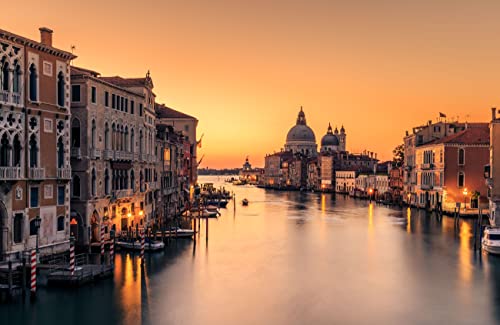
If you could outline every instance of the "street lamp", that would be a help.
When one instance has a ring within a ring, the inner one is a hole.
[[[373,190],[371,187],[369,190],[369,197],[371,203]]]
[[[39,231],[41,224],[41,219],[38,215],[34,220],[34,224],[36,232],[36,249],[37,259],[38,261],[39,251]]]
[[[466,200],[468,192],[467,188],[464,188],[463,192],[462,193],[464,196],[464,210],[466,210]]]

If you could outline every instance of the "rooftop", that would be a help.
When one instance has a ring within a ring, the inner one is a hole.
[[[155,111],[158,117],[160,118],[187,119],[197,119],[194,117],[189,115],[173,109],[169,107],[168,108],[165,104],[161,104],[155,103]]]
[[[474,144],[478,144],[489,145],[490,141],[490,133],[489,128],[487,123],[483,123],[483,125],[476,125],[472,127],[468,127],[464,130],[443,138],[433,141],[427,144]]]

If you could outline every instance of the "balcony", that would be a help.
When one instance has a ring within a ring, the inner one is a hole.
[[[60,179],[64,179],[68,180],[71,179],[71,168],[58,168],[57,171],[57,178]]]
[[[100,149],[92,148],[91,151],[91,159],[96,159],[101,157],[101,151]]]
[[[148,155],[144,153],[142,153],[141,156],[140,160],[143,161],[147,161],[148,159]]]
[[[122,151],[122,159],[125,160],[133,160],[133,153],[124,151],[123,153]]]
[[[131,189],[124,189],[120,190],[115,190],[112,192],[114,200],[115,199],[120,199],[130,197],[133,195],[133,190]]]
[[[133,159],[134,161],[138,161],[139,159],[139,154],[137,153],[133,153]]]
[[[433,168],[433,164],[431,163],[423,163],[425,164],[421,164],[421,169],[424,170],[432,169]]]
[[[0,180],[17,180],[22,178],[23,177],[21,168],[19,167],[0,167]]]
[[[73,147],[75,148],[71,148],[71,158],[81,159],[81,148],[77,147]]]
[[[40,180],[45,178],[45,169],[43,168],[31,167],[33,168],[29,168],[29,178],[32,179],[36,180]]]
[[[19,93],[10,93],[9,91],[1,90],[0,91],[0,102],[5,104],[9,104],[20,105],[21,103],[21,94]]]
[[[0,90],[0,101],[4,103],[8,103],[10,102],[9,99],[9,92],[4,90]]]
[[[105,160],[109,160],[114,159],[114,152],[113,150],[105,149],[103,152],[103,157]]]
[[[421,186],[420,186],[422,190],[429,190],[433,189],[433,185],[427,184],[421,184]]]

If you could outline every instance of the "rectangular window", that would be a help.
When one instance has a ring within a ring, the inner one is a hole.
[[[125,99],[125,112],[128,112],[128,99]]]
[[[80,102],[81,100],[81,93],[80,85],[72,85],[71,90],[71,101],[74,102]]]
[[[124,111],[125,106],[124,102],[125,102],[123,97],[120,97],[120,110],[123,111]]]
[[[139,116],[142,116],[143,114],[143,105],[141,102],[139,105]]]
[[[39,206],[39,188],[37,187],[31,187],[30,190],[30,207],[35,208]]]
[[[464,187],[464,174],[463,172],[459,172],[458,175],[458,185],[459,189],[460,187]]]
[[[116,95],[114,94],[112,94],[112,108],[115,109],[116,107]]]
[[[58,191],[57,204],[61,206],[65,204],[65,186],[58,186]]]
[[[47,199],[52,199],[53,197],[53,186],[49,184],[44,186],[44,198]]]
[[[22,241],[23,233],[23,215],[22,213],[18,213],[14,215],[13,234],[13,239],[15,243],[18,243]]]
[[[97,99],[97,94],[96,87],[92,86],[91,89],[91,102],[95,104],[97,102],[96,97]]]
[[[104,98],[105,107],[109,107],[109,92],[107,91],[105,91]]]
[[[130,113],[133,114],[134,114],[134,109],[135,103],[132,99],[130,107]]]

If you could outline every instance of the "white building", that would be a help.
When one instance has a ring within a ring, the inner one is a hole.
[[[353,191],[356,186],[356,171],[354,170],[345,170],[341,171],[336,171],[335,174],[335,179],[336,189],[335,189],[337,193],[349,193]]]

